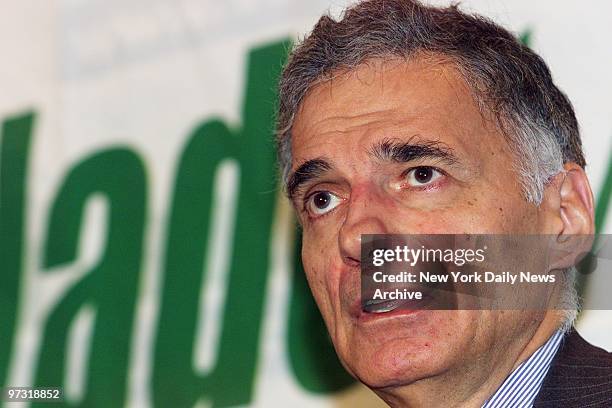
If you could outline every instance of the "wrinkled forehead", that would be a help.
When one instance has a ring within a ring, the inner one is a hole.
[[[312,87],[303,100],[296,115],[292,132],[292,146],[293,170],[301,162],[315,156],[325,155],[327,150],[336,150],[343,144],[344,149],[353,148],[361,141],[377,137],[401,139],[417,135],[454,145],[459,149],[468,142],[473,144],[475,136],[498,131],[497,126],[490,116],[482,113],[472,91],[454,64],[447,59],[434,57],[421,57],[409,59],[371,60],[351,70],[339,71]]]
[[[335,113],[344,113],[348,110],[356,114],[362,111],[371,111],[378,107],[382,108],[402,99],[410,99],[419,96],[420,87],[415,87],[414,82],[428,83],[430,96],[445,97],[462,97],[466,94],[471,93],[469,88],[454,64],[449,59],[435,56],[422,56],[409,59],[402,58],[376,59],[369,60],[351,69],[339,69],[322,77],[310,86],[301,103],[295,117],[294,129],[304,123],[299,119],[315,110],[326,110],[331,116]],[[402,86],[407,82],[414,86]],[[395,91],[402,89],[401,94]]]

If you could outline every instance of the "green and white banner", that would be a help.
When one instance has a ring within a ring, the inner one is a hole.
[[[367,407],[380,405],[376,397],[347,376],[338,361],[305,282],[299,258],[299,237],[291,211],[278,185],[273,140],[275,83],[291,43],[309,30],[323,12],[339,13],[346,1],[248,0],[215,1],[197,0],[22,0],[3,2],[0,17],[0,345],[0,386],[63,387],[65,406],[100,407],[147,407],[312,406]],[[589,176],[596,196],[598,232],[612,233],[608,204],[612,187],[611,161],[612,133],[612,56],[610,49],[612,5],[605,1],[571,2],[512,0],[470,0],[462,6],[485,14],[515,31],[546,59],[556,80],[574,103],[583,134]],[[578,326],[582,334],[597,345],[612,350],[612,311],[584,311]],[[586,282],[584,297],[598,282]]]

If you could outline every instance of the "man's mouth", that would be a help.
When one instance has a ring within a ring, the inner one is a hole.
[[[417,299],[409,299],[403,298],[391,299],[387,298],[379,299],[374,299],[372,295],[368,294],[362,294],[362,300],[358,304],[359,311],[356,315],[363,317],[370,315],[371,317],[378,316],[382,317],[383,315],[388,316],[399,314],[410,314],[423,309],[430,309],[436,295],[429,290],[425,290],[421,289],[421,297]]]
[[[386,313],[394,310],[400,307],[406,301],[400,300],[388,300],[380,299],[378,300],[368,299],[363,306],[362,310],[367,313]]]

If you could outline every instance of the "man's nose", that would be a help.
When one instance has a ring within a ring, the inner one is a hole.
[[[365,234],[389,234],[392,230],[391,224],[392,220],[390,209],[385,207],[383,199],[378,195],[372,192],[363,191],[356,194],[352,194],[350,199],[349,206],[345,219],[340,229],[338,237],[340,252],[344,263],[350,266],[358,266],[361,261],[361,237]]]

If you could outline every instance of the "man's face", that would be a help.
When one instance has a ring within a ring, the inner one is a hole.
[[[303,228],[302,258],[309,283],[341,360],[352,374],[372,388],[393,387],[450,373],[486,377],[494,365],[508,352],[521,352],[517,348],[532,336],[542,318],[542,312],[396,310],[388,313],[368,314],[360,309],[360,234],[537,233],[546,231],[546,214],[524,200],[509,146],[492,120],[480,112],[467,86],[452,66],[438,61],[417,59],[412,61],[371,62],[313,88],[304,100],[294,122],[292,148],[292,171],[298,174],[289,190]]]

